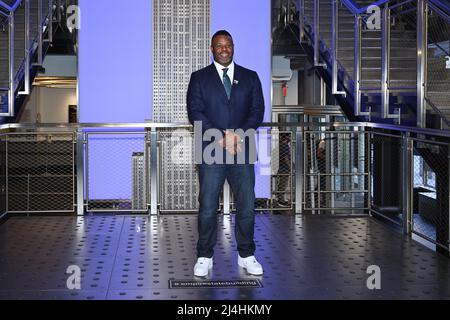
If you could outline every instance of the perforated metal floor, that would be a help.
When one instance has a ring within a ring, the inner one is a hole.
[[[0,299],[183,299],[187,300],[206,299],[367,299],[450,299],[450,260],[403,236],[396,231],[371,217],[293,216],[257,214],[255,234],[257,246],[256,255],[264,266],[265,274],[259,277],[251,276],[237,266],[237,254],[234,236],[234,216],[221,217],[213,270],[208,279],[221,280],[260,279],[263,288],[223,288],[169,289],[169,280],[198,280],[192,274],[197,236],[197,217],[193,215],[181,215],[154,217],[132,216],[38,217],[11,217],[0,225]],[[372,265],[380,266],[381,289],[368,290],[367,285],[367,268]],[[69,290],[67,268],[73,264],[81,268],[81,289]]]

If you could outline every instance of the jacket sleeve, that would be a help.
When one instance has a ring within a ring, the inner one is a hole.
[[[256,72],[254,72],[254,80],[252,84],[251,106],[247,118],[243,124],[242,124],[241,128],[245,131],[251,128],[256,130],[261,124],[263,120],[264,114],[264,100],[261,83],[259,78]]]
[[[191,74],[190,82],[188,86],[187,97],[187,109],[189,121],[193,126],[195,121],[202,121],[202,131],[204,132],[214,126],[205,114],[205,107],[204,102],[202,98],[201,91],[200,82],[197,78],[197,73],[195,72]]]

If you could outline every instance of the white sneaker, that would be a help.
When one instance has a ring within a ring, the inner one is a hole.
[[[262,275],[263,273],[263,269],[261,264],[256,260],[255,256],[251,256],[244,258],[240,257],[240,255],[238,255],[238,265],[246,269],[247,273],[254,275]]]
[[[207,275],[210,269],[212,269],[213,265],[213,258],[199,257],[194,267],[194,275],[199,277],[203,277]]]

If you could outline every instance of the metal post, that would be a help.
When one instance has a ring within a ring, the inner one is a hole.
[[[158,193],[157,176],[157,165],[158,161],[157,156],[157,132],[155,127],[151,128],[150,137],[150,188],[151,192],[150,197],[150,215],[157,215],[159,211],[158,210],[158,201],[157,197]]]
[[[350,168],[349,173],[354,173],[355,171],[355,165],[354,161],[355,151],[356,150],[355,145],[355,133],[357,129],[358,128],[354,127],[352,132],[351,130],[349,135],[350,139],[349,147],[350,149],[349,158],[350,156],[350,162],[349,166]],[[348,177],[350,178],[349,185],[351,193],[351,208],[355,208],[355,196],[354,189],[353,174]]]
[[[360,83],[361,71],[360,67],[361,53],[361,22],[360,18],[357,14],[355,17],[354,32],[354,110],[355,116],[361,116],[360,108],[361,102]]]
[[[320,105],[322,106],[326,106],[326,84],[325,80],[321,77],[320,78]]]
[[[382,109],[382,118],[389,118],[389,93],[388,89],[389,79],[389,62],[390,40],[390,11],[386,6],[382,11],[382,49],[382,79],[381,83],[382,93],[382,101],[381,105]]]
[[[402,199],[403,205],[403,230],[405,234],[410,234],[412,229],[413,217],[413,181],[412,174],[413,170],[412,166],[413,158],[413,140],[411,140],[408,133],[403,133],[402,142],[402,175],[403,195]]]
[[[5,148],[5,169],[6,189],[6,194],[5,209],[6,213],[8,213],[9,205],[9,177],[8,172],[9,166],[8,147],[9,139],[9,135],[6,135]]]
[[[338,37],[339,23],[338,19],[339,15],[339,9],[338,0],[332,0],[332,21],[333,25],[332,30],[332,94],[342,94],[345,98],[346,94],[345,91],[338,91],[337,87],[338,79],[338,65],[337,61],[338,47]]]
[[[38,0],[38,9],[37,20],[38,26],[38,59],[37,64],[38,66],[42,66],[43,62],[43,38],[42,19],[42,0]]]
[[[24,0],[24,52],[25,56],[24,69],[25,76],[24,83],[24,90],[19,92],[20,95],[29,95],[30,91],[30,59],[29,55],[30,31],[30,9],[29,0]]]
[[[303,138],[304,136],[303,131],[303,127],[297,127],[296,130],[295,159],[296,159],[295,164],[295,213],[299,214],[303,213],[303,208],[304,174],[304,143]]]
[[[84,152],[85,148],[84,134],[80,128],[76,133],[76,146],[77,154],[76,152],[77,184],[77,198],[76,202],[77,204],[77,215],[80,216],[84,215],[84,189],[85,191],[84,184],[84,176],[85,154]]]
[[[366,150],[365,155],[366,159],[367,171],[368,175],[367,176],[367,188],[368,192],[367,201],[368,213],[371,214],[372,204],[372,197],[371,199],[372,191],[372,161],[371,163],[372,155],[371,149],[372,137],[372,133],[370,133],[366,135]]]
[[[426,127],[426,104],[425,100],[426,92],[426,81],[427,59],[427,16],[428,8],[426,0],[418,0],[417,5],[417,126],[422,128]]]
[[[331,192],[332,190],[330,202],[330,207],[333,208],[335,207],[335,200],[336,192],[335,194],[336,186],[336,177],[335,172],[336,174],[335,165],[335,157],[336,155],[334,151],[335,149],[335,134],[331,132],[330,137],[330,150],[331,154],[330,163],[330,169],[331,169],[330,173],[332,174],[331,179]],[[335,210],[331,210],[331,214],[335,214]]]
[[[390,77],[389,79],[390,65],[390,46],[391,42],[390,37],[391,37],[390,18],[390,10],[387,3],[382,11],[382,78],[381,85],[382,91],[381,98],[382,118],[392,118],[397,119],[399,124],[401,113],[399,108],[397,113],[391,114],[389,111],[389,95],[390,97],[389,85]]]
[[[361,190],[366,190],[365,185],[365,181],[366,177],[364,174],[366,173],[365,166],[365,160],[366,160],[365,156],[366,152],[365,150],[366,142],[365,144],[366,139],[366,135],[364,131],[364,127],[359,127],[358,130],[358,156],[357,160],[358,164],[358,189]],[[362,192],[363,200],[364,198],[364,192]],[[363,203],[363,207],[365,207],[364,202]]]

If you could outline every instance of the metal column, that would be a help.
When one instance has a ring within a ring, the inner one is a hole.
[[[303,205],[304,171],[304,135],[302,127],[297,127],[296,130],[296,140],[295,138],[296,143],[295,152],[296,152],[295,157],[296,160],[294,166],[295,164],[295,213],[299,214],[303,213]]]
[[[417,7],[417,126],[422,128],[426,127],[426,104],[425,100],[426,92],[426,81],[427,59],[427,0],[418,0]]]
[[[381,99],[382,117],[389,119],[397,119],[400,124],[401,113],[399,108],[397,113],[391,114],[389,111],[389,99],[390,95],[389,84],[390,80],[389,76],[390,70],[390,45],[391,41],[390,18],[390,10],[387,3],[382,11],[382,77],[381,86],[382,90]]]
[[[12,116],[14,115],[15,81],[15,75],[14,68],[15,64],[14,43],[14,12],[10,12],[9,17],[9,74],[9,89],[8,100],[9,98],[8,105],[8,116]]]
[[[402,177],[403,195],[402,199],[403,205],[403,230],[405,234],[410,234],[412,229],[413,217],[413,176],[412,178],[413,170],[413,142],[410,138],[408,133],[404,133],[402,139]]]
[[[85,156],[85,145],[84,134],[80,128],[76,133],[76,157],[77,179],[77,201],[76,199],[77,207],[77,215],[81,216],[84,215],[84,197],[85,199],[84,192],[85,191],[84,184],[84,168],[85,160],[84,162]]]
[[[157,133],[156,128],[152,127],[150,133],[150,208],[149,215],[158,215],[158,198],[157,167],[158,163],[157,152]]]
[[[24,66],[24,73],[25,77],[24,82],[24,90],[19,92],[20,95],[30,95],[30,58],[29,54],[30,52],[29,48],[30,40],[30,5],[29,0],[24,0],[24,33],[25,31],[24,48],[25,59]]]

